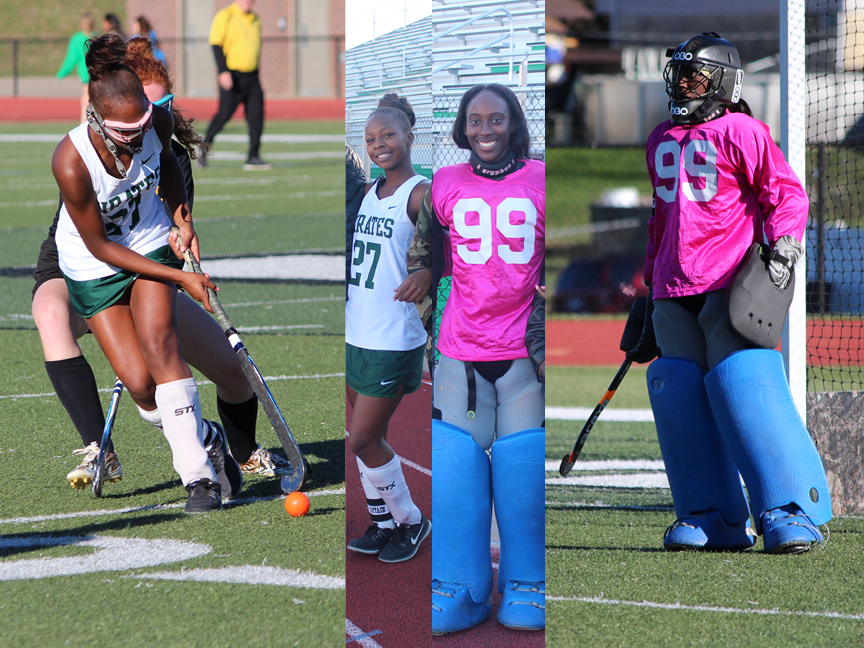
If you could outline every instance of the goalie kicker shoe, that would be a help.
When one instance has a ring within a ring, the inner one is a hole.
[[[98,444],[94,442],[85,448],[73,450],[73,455],[85,455],[81,464],[67,474],[67,478],[73,488],[83,488],[92,483],[95,476],[100,448]],[[107,452],[105,460],[106,480],[113,482],[122,480],[122,468],[116,454],[112,452]]]
[[[808,551],[812,545],[817,545],[823,542],[824,538],[820,532],[818,523],[808,516],[794,503],[767,511],[761,515],[764,549],[765,553],[778,554],[794,554]]]
[[[227,450],[227,439],[223,427],[218,423],[204,419],[201,421],[205,428],[205,450],[216,474],[222,493],[229,499],[235,498],[243,486],[243,479],[241,469],[236,461]]]
[[[352,539],[347,546],[348,549],[356,552],[367,554],[378,554],[383,548],[387,546],[395,531],[395,528],[381,527],[374,523],[369,525],[365,533],[362,537]]]
[[[240,470],[245,474],[254,474],[273,477],[287,475],[292,473],[292,468],[290,463],[280,456],[272,453],[258,445],[256,450],[252,454],[247,461],[240,464]]]
[[[188,495],[188,500],[183,511],[188,514],[201,514],[216,510],[222,509],[221,490],[219,483],[215,483],[205,477],[185,485]]]
[[[385,547],[378,553],[378,557],[382,562],[391,563],[406,561],[414,557],[419,549],[421,543],[431,533],[431,522],[421,514],[421,522],[414,524],[399,524]]]

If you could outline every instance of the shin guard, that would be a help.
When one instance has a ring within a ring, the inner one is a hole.
[[[503,593],[498,612],[498,620],[504,625],[515,629],[538,630],[545,628],[545,454],[544,450],[545,430],[541,428],[520,431],[500,438],[492,446],[492,480],[496,519],[500,538],[500,557],[498,573],[498,591]]]
[[[432,514],[436,527],[433,537],[432,572],[432,633],[438,635],[469,628],[486,620],[491,612],[492,572],[490,549],[492,505],[490,463],[486,452],[474,441],[469,433],[453,425],[433,419],[432,444],[433,481],[432,486]]]
[[[647,378],[649,395],[662,454],[678,520],[667,533],[664,544],[669,549],[741,549],[751,547],[755,541],[749,528],[750,514],[738,471],[717,427],[704,384],[705,372],[694,363],[684,359],[660,357],[648,367]]]
[[[803,423],[793,402],[780,353],[772,350],[753,349],[733,353],[712,369],[704,380],[714,415],[727,446],[745,481],[759,534],[763,532],[760,516],[767,511],[794,503],[818,525],[831,520],[831,500],[823,464],[812,440]]]

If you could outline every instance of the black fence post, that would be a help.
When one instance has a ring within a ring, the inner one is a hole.
[[[816,287],[818,295],[818,313],[824,315],[826,310],[825,279],[825,234],[824,230],[827,196],[826,178],[828,162],[827,145],[821,142],[818,146],[817,189],[818,202],[817,215],[816,278]]]
[[[19,74],[18,65],[18,40],[12,40],[12,50],[13,72],[13,96],[16,97],[19,95],[18,78]]]

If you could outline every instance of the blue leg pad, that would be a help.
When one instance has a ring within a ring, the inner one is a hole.
[[[790,525],[773,521],[788,516],[789,511],[772,513],[772,522],[765,523],[765,513],[791,505],[794,517],[799,509],[807,518],[807,525],[817,527],[831,520],[831,499],[822,460],[795,407],[785,374],[782,356],[774,350],[746,350],[731,354],[706,375],[705,384],[718,426],[737,466],[744,478],[759,533],[765,534],[766,549],[779,544],[767,536],[781,527]]]
[[[432,539],[432,634],[443,634],[469,628],[487,619],[491,612],[491,597],[493,581],[490,551],[492,498],[490,461],[486,453],[464,429],[433,419],[432,432],[432,461],[433,465],[432,508],[436,527]]]
[[[498,591],[503,592],[497,619],[504,625],[515,629],[542,630],[545,625],[545,429],[533,428],[501,437],[492,445],[492,479],[496,518],[500,540],[500,556],[498,574]]]
[[[704,385],[705,372],[694,363],[683,359],[660,357],[649,366],[647,374],[648,389],[660,445],[678,519],[667,531],[664,540],[664,547],[670,550],[691,549],[739,550],[754,546],[755,538],[749,523],[750,514],[738,471],[717,428]]]

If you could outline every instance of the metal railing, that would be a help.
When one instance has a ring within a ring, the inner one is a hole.
[[[344,36],[321,35],[317,36],[279,36],[262,38],[262,75],[268,75],[284,85],[294,85],[285,93],[301,95],[302,88],[297,87],[300,69],[301,48],[305,45],[324,42],[329,43],[328,52],[332,65],[326,73],[330,75],[329,96],[342,96],[344,88],[344,72],[342,62],[344,51]],[[19,97],[22,77],[54,75],[63,61],[69,38],[58,38],[0,38],[0,77],[12,78],[12,96]],[[185,94],[189,88],[187,51],[193,51],[196,46],[209,49],[206,37],[159,38],[158,45],[166,53],[168,65],[179,94]],[[277,61],[269,60],[269,65],[265,66],[264,62],[271,53],[280,50]],[[316,53],[310,52],[310,56],[317,58]],[[214,74],[212,82],[214,88],[216,83]],[[208,63],[213,56],[208,54]],[[6,55],[11,48],[10,56]]]

